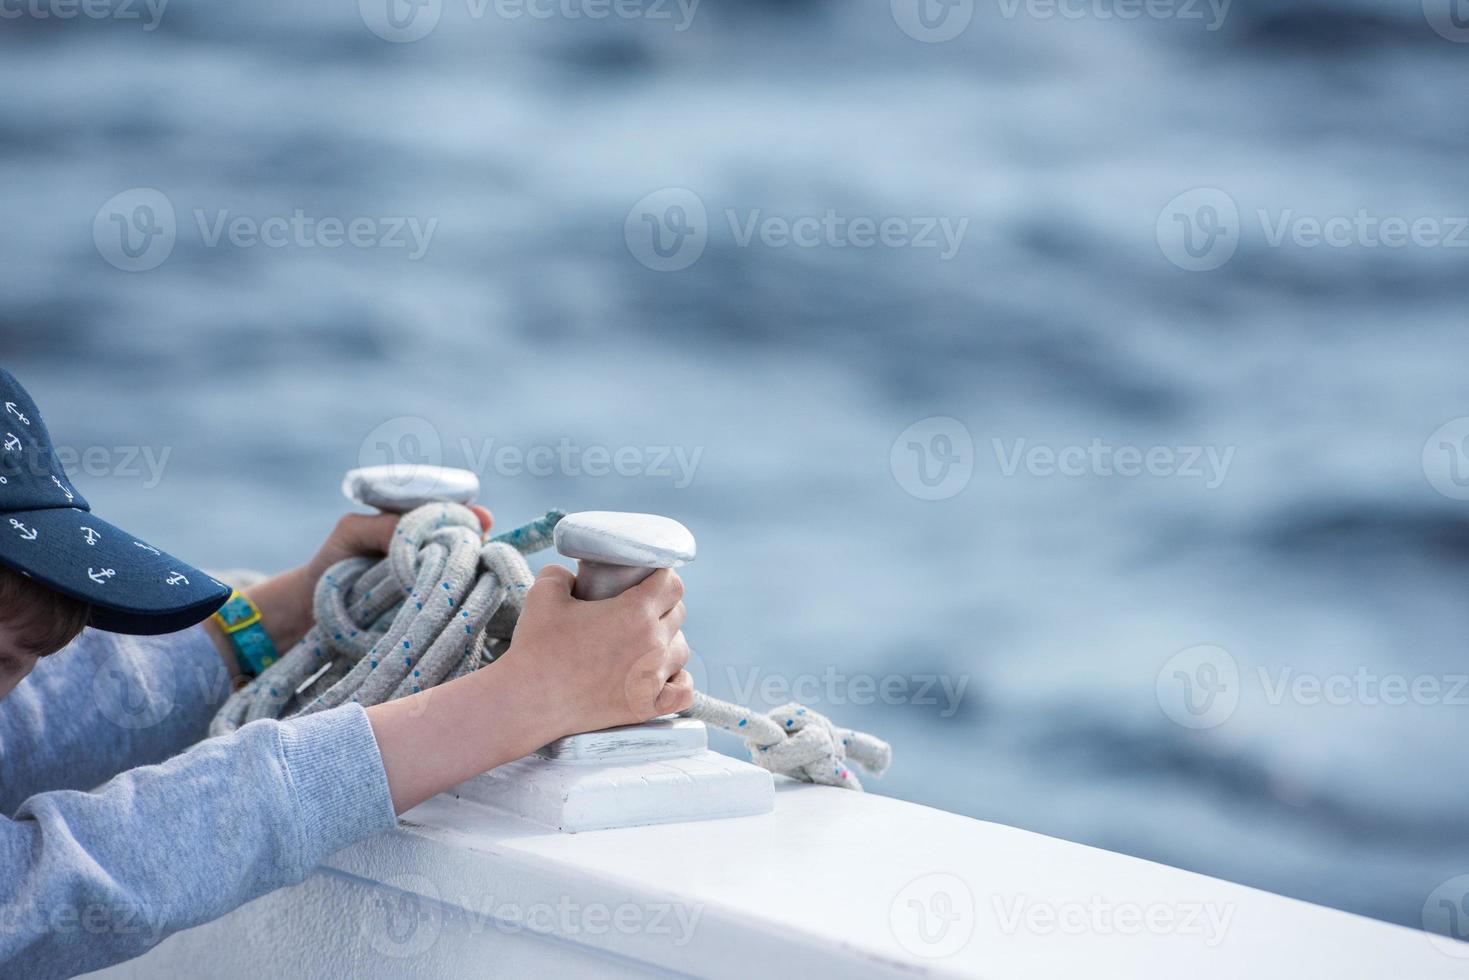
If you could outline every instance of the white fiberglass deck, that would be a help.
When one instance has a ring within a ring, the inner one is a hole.
[[[1171,868],[894,800],[780,780],[774,812],[760,816],[570,834],[559,833],[447,794],[408,813],[397,831],[346,849],[303,885],[260,899],[224,919],[172,938],[144,958],[105,973],[109,977],[414,976],[633,976],[687,974],[712,977],[889,976],[1231,980],[1410,977],[1417,980],[1466,976],[1469,966],[1443,939]]]

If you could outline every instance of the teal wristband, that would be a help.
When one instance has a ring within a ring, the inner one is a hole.
[[[258,676],[278,659],[278,651],[261,623],[261,614],[257,606],[249,599],[238,591],[234,591],[223,607],[211,617],[229,639],[237,654],[242,666],[253,676]]]

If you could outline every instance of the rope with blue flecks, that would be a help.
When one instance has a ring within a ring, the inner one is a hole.
[[[809,782],[861,790],[861,782],[846,762],[850,760],[876,776],[881,776],[891,762],[891,748],[888,743],[869,734],[839,727],[823,715],[793,701],[765,714],[696,691],[693,706],[682,714],[744,738],[753,762],[773,772]]]
[[[477,515],[457,503],[423,505],[401,518],[385,559],[353,558],[336,564],[318,581],[314,596],[315,625],[302,641],[230,698],[212,721],[210,735],[226,734],[251,721],[314,713],[352,701],[367,707],[418,692],[482,667],[506,651],[534,577],[524,557],[551,546],[559,510],[484,542]],[[744,737],[754,762],[771,771],[805,781],[861,790],[861,783],[846,763],[849,758],[877,776],[887,768],[891,753],[888,744],[867,734],[840,728],[818,713],[793,702],[764,715],[698,692],[691,708],[682,714]]]

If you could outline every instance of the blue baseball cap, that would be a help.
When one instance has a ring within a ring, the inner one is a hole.
[[[0,562],[48,587],[91,605],[89,625],[104,631],[137,635],[155,635],[177,631],[201,622],[223,605],[231,593],[230,587],[175,558],[144,540],[96,517],[66,476],[35,402],[11,373],[0,367]]]

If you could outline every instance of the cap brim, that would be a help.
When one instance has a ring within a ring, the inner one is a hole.
[[[0,562],[59,592],[84,601],[93,607],[89,625],[105,631],[136,635],[155,635],[174,632],[201,622],[224,604],[231,593],[230,587],[86,511],[67,508],[0,513]]]

